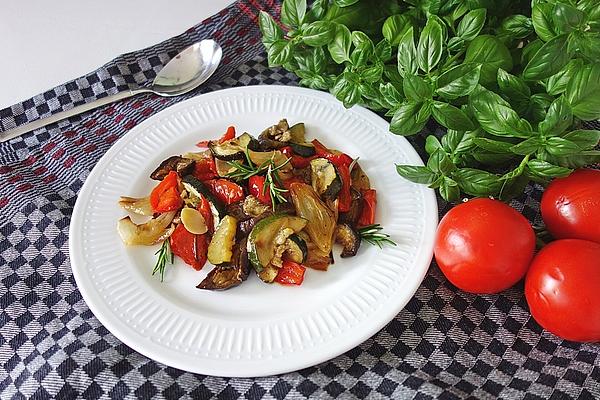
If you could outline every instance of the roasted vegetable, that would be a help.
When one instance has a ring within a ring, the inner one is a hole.
[[[167,176],[169,172],[174,171],[178,173],[181,176],[188,174],[193,169],[194,160],[186,158],[179,156],[171,156],[162,162],[157,169],[156,169],[151,173],[150,178],[154,180],[163,180]]]
[[[192,175],[186,175],[182,180],[183,185],[188,193],[198,198],[202,195],[209,201],[212,214],[213,214],[213,227],[218,226],[221,219],[226,213],[226,209],[224,204],[213,196],[210,190],[205,185]]]
[[[276,277],[280,269],[270,264],[257,273],[260,279],[266,283],[272,283]]]
[[[325,271],[327,270],[329,265],[333,263],[333,258],[331,252],[327,253],[323,253],[313,242],[307,241],[308,254],[306,259],[303,264],[307,267],[318,270]]]
[[[174,210],[170,212],[162,213],[157,217],[141,225],[137,225],[131,221],[129,216],[123,218],[118,221],[118,231],[124,244],[129,245],[153,245],[163,240],[169,236],[171,232],[168,228],[172,221],[176,213]]]
[[[300,144],[305,144],[305,127],[304,123],[296,123],[296,124],[290,127],[288,131],[289,131],[289,140],[287,140],[291,143]],[[309,145],[313,146],[309,142],[308,146]]]
[[[286,146],[291,136],[289,132],[289,127],[288,123],[286,119],[281,119],[279,123],[270,127],[266,129],[259,135],[258,140],[260,144],[261,149],[266,151],[281,148]]]
[[[303,281],[305,272],[305,267],[295,262],[288,260],[284,260],[283,264],[274,280],[275,282],[286,285],[301,285]]]
[[[335,233],[335,241],[343,246],[343,250],[341,254],[341,258],[351,257],[356,255],[360,247],[361,242],[361,238],[357,231],[348,224],[343,224],[337,225]]]
[[[257,217],[262,215],[270,210],[271,210],[271,206],[263,203],[259,201],[255,196],[249,195],[244,199],[243,204],[243,209],[244,213],[253,217]]]
[[[204,234],[194,234],[188,231],[183,224],[178,224],[168,240],[170,241],[170,247],[173,253],[180,258],[187,264],[196,270],[201,270],[205,264],[207,260],[208,236]]]
[[[353,166],[351,173],[351,185],[354,189],[359,191],[366,190],[370,189],[370,181],[368,177],[364,172],[358,163],[356,162]]]
[[[226,161],[229,161],[239,159],[243,159],[246,149],[259,149],[259,144],[249,133],[244,133],[236,138],[221,143],[218,141],[209,141],[208,146],[215,158]]]
[[[311,186],[300,183],[294,183],[290,185],[290,195],[298,216],[306,219],[308,222],[305,229],[313,243],[325,254],[329,254],[331,251],[336,222],[335,213],[324,204]]]
[[[246,247],[246,239],[244,238],[233,246],[233,255],[231,261],[220,265],[217,265],[197,287],[198,289],[215,290],[225,290],[237,286],[247,279],[250,267],[249,266],[248,255]]]
[[[333,163],[324,158],[317,158],[310,161],[311,173],[311,183],[313,188],[318,195],[327,200],[328,199],[332,200],[335,199],[342,187],[342,182]]]
[[[152,216],[154,213],[151,205],[149,196],[142,198],[136,198],[121,196],[118,204],[124,209],[139,215],[148,216]]]
[[[236,219],[228,215],[225,215],[217,227],[209,245],[208,250],[208,259],[212,264],[216,265],[231,261],[232,255],[232,249],[234,244],[237,225]]]
[[[252,218],[252,216],[245,213],[244,210],[244,204],[245,200],[243,200],[227,205],[226,208],[226,214],[229,215],[233,216],[239,222],[245,221],[248,220]]]
[[[351,187],[351,203],[349,211],[345,212],[340,212],[339,215],[338,221],[342,223],[346,223],[353,227],[357,225],[358,220],[362,212],[363,202],[361,193],[355,189]]]
[[[294,153],[300,156],[305,157],[310,157],[315,155],[315,150],[314,146],[310,143],[298,143],[290,142],[289,145]]]
[[[282,214],[276,214],[260,220],[253,228],[248,238],[248,247],[249,259],[256,271],[260,272],[270,264],[274,257],[278,245],[277,240],[281,240],[281,232],[289,228],[289,234],[281,241],[281,245],[292,233],[298,232],[306,226],[307,222],[304,218]]]
[[[226,177],[231,173],[235,171],[235,167],[229,164],[229,163],[230,162],[219,159],[215,159],[214,162],[215,166],[216,174],[221,177]]]
[[[306,259],[308,254],[308,250],[306,242],[297,234],[293,234],[289,236],[286,242],[286,248],[284,253],[284,257],[292,261],[302,264]]]

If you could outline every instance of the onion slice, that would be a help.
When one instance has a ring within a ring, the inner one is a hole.
[[[125,217],[118,221],[118,231],[124,244],[129,245],[153,245],[162,241],[168,236],[168,228],[172,221],[177,211],[170,211],[172,212],[162,213],[157,217],[143,224],[137,225],[131,221],[130,217]]]
[[[149,196],[142,198],[135,198],[131,197],[121,196],[118,203],[120,207],[126,210],[140,215],[147,216],[153,216],[153,211],[151,205]]]

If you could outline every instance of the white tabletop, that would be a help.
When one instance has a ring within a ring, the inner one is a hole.
[[[61,0],[57,1],[35,0],[1,0],[0,23],[0,109],[26,99],[62,83],[90,72],[120,54],[149,46],[181,33],[190,27],[231,4],[234,0],[180,0],[170,3],[142,0],[106,0],[102,1],[80,0]]]

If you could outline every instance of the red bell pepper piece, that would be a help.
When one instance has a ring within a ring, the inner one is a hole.
[[[227,205],[237,202],[244,199],[244,193],[243,188],[239,185],[233,182],[226,179],[212,179],[214,180],[209,180],[204,183],[215,197]]]
[[[332,161],[336,167],[341,180],[342,184],[340,191],[338,194],[338,212],[348,212],[351,207],[352,198],[351,193],[351,177],[349,167],[344,163],[338,163],[336,166],[336,163]]]
[[[236,134],[235,127],[233,126],[229,126],[225,134],[219,139],[219,143],[222,143],[228,140],[235,138]],[[207,148],[210,141],[208,140],[204,140],[206,141],[201,141],[196,144],[197,147],[206,148]]]
[[[201,213],[205,221],[209,234],[212,234],[214,231],[214,218],[211,210],[209,201],[202,195],[200,195],[200,200],[197,206],[197,210]]]
[[[216,167],[214,159],[212,155],[208,154],[204,158],[195,161],[194,166],[193,175],[201,181],[205,181],[211,179],[213,179],[217,177]]]
[[[361,190],[362,195],[363,203],[362,211],[356,224],[360,227],[371,225],[375,223],[375,215],[377,202],[376,195],[376,190],[373,189]]]
[[[207,260],[208,238],[206,234],[199,235],[193,234],[186,230],[183,224],[179,224],[171,235],[170,238],[170,242],[171,248],[174,254],[179,257],[187,264],[191,266],[196,270],[201,270]]]
[[[294,183],[307,183],[301,177],[297,176],[294,176],[290,178],[282,181],[282,184],[285,189],[288,190],[290,189],[290,185]]]
[[[150,202],[154,212],[167,212],[175,210],[181,207],[183,203],[178,188],[178,174],[174,171],[170,171],[168,175],[152,190],[150,197]]]
[[[257,198],[260,202],[264,204],[271,205],[272,201],[268,190],[265,190],[265,177],[257,175],[249,177],[248,184],[248,189],[250,194]]]
[[[274,280],[275,282],[286,285],[300,285],[303,281],[306,268],[302,265],[292,261],[287,260],[283,260],[282,266],[279,270],[277,275]]]

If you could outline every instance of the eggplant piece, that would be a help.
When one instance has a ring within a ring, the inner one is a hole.
[[[299,155],[303,157],[310,157],[316,154],[316,152],[314,147],[315,146],[310,143],[298,143],[290,142],[289,145],[294,153]]]
[[[360,247],[361,242],[361,238],[357,231],[348,224],[338,224],[336,228],[335,235],[335,241],[343,246],[343,250],[340,256],[343,258],[352,257],[356,255]]]
[[[226,214],[226,210],[225,206],[222,202],[212,195],[210,191],[202,182],[192,175],[185,175],[182,180],[183,185],[187,192],[198,198],[202,195],[208,200],[213,216],[213,226],[217,227],[222,219]]]
[[[259,144],[249,133],[244,133],[241,135],[233,139],[221,143],[218,141],[209,141],[208,146],[215,158],[225,161],[230,161],[238,159],[243,159],[246,149],[259,149]]]
[[[353,227],[355,227],[361,214],[363,205],[362,196],[358,190],[351,188],[351,203],[349,211],[345,212],[339,214],[338,220],[342,223],[346,223]]]
[[[157,169],[156,169],[151,173],[150,178],[154,180],[163,180],[167,176],[169,172],[174,171],[178,173],[181,176],[188,174],[192,169],[194,164],[194,160],[189,159],[178,156],[171,156],[162,162]]]
[[[281,119],[278,124],[272,126],[267,128],[259,135],[258,140],[260,147],[263,151],[267,151],[281,148],[287,145],[287,143],[291,137],[291,135],[289,132],[289,127],[288,123],[286,119]]]
[[[317,158],[310,161],[311,172],[311,185],[317,194],[327,200],[328,199],[332,200],[336,198],[342,186],[342,182],[334,165],[328,160],[324,158]]]
[[[252,216],[245,213],[243,208],[244,202],[246,200],[240,200],[240,201],[230,204],[226,206],[226,214],[229,215],[233,216],[235,218],[240,222],[246,221],[252,218]]]
[[[286,242],[286,248],[284,254],[286,258],[297,263],[301,264],[307,259],[308,253],[308,248],[305,240],[296,234],[291,234],[288,238]]]
[[[246,238],[244,238],[234,245],[232,261],[216,266],[201,283],[197,285],[197,289],[214,290],[225,290],[239,285],[248,277],[250,270],[247,249]]]
[[[306,143],[305,142],[305,127],[304,123],[296,123],[296,124],[290,127],[288,131],[290,136],[289,142],[291,143],[300,144],[308,144]],[[314,151],[314,147],[313,145],[313,149]]]
[[[371,188],[370,181],[368,177],[364,172],[358,163],[356,162],[351,172],[351,187],[359,191],[364,190],[368,190]]]

